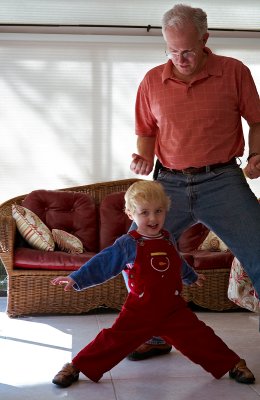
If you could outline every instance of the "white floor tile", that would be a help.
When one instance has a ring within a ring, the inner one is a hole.
[[[256,377],[256,385],[242,385],[231,380],[226,376],[219,380],[215,380],[199,366],[192,363],[173,348],[171,353],[165,356],[139,362],[132,362],[125,359],[109,372],[107,372],[98,384],[91,382],[81,374],[79,382],[68,389],[60,389],[51,383],[52,378],[65,362],[69,361],[80,349],[93,339],[100,330],[110,326],[118,315],[114,312],[75,316],[45,316],[9,319],[4,311],[6,299],[0,297],[0,399],[7,400],[50,400],[54,399],[121,400],[188,400],[192,399],[197,400],[253,400],[260,399],[260,335],[258,327],[259,323],[258,316],[245,312],[230,312],[226,313],[204,312],[197,312],[198,317],[212,327],[220,337],[246,360]]]

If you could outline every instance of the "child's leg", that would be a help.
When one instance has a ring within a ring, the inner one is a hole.
[[[171,343],[176,349],[180,351],[192,361],[195,363],[200,364],[206,371],[211,373],[215,378],[219,379],[239,362],[240,357],[233,351],[216,335],[212,329],[203,322],[199,320],[193,312],[185,306],[178,309],[164,325],[162,329],[161,334],[167,342]]]
[[[73,365],[90,379],[96,382],[99,381],[103,374],[108,371],[116,365],[132,351],[150,337],[152,330],[148,327],[142,327],[142,319],[138,320],[138,316],[128,312],[122,311],[117,319],[111,328],[104,329],[98,334],[96,338],[78,353],[72,360]]]

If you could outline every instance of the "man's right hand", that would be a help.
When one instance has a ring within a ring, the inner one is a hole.
[[[130,168],[134,173],[142,175],[148,175],[152,172],[153,168],[153,162],[150,162],[141,156],[135,153],[133,153],[132,156],[132,161],[130,165]]]
[[[248,163],[244,169],[243,171],[244,171],[245,176],[249,178],[250,179],[255,179],[260,177],[260,155],[256,154],[258,155],[256,155],[249,159]]]

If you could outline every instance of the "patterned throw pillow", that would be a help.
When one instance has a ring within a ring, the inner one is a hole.
[[[83,251],[84,251],[82,242],[78,238],[71,234],[65,231],[57,229],[52,229],[52,234],[55,242],[60,250],[70,253],[75,254],[83,253]]]
[[[218,251],[228,251],[228,247],[226,245],[214,232],[210,231],[207,236],[203,242],[198,248],[199,250]]]
[[[17,228],[24,239],[34,248],[39,250],[52,251],[54,250],[55,244],[50,231],[48,228],[40,219],[36,214],[26,208],[19,205],[12,205],[12,213],[14,220],[15,218]]]
[[[234,258],[231,267],[229,280],[228,293],[228,298],[236,304],[251,311],[259,313],[260,309],[260,301],[256,292],[249,277],[245,271],[244,271],[243,267],[237,258]]]

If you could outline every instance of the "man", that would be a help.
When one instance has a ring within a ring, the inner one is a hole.
[[[256,290],[260,296],[260,211],[257,199],[250,189],[243,174],[236,161],[244,153],[244,139],[241,120],[242,116],[249,123],[249,152],[245,174],[252,179],[260,177],[260,103],[258,94],[249,69],[238,60],[213,54],[206,46],[209,35],[207,29],[207,14],[201,9],[179,4],[164,14],[162,24],[163,34],[166,44],[169,61],[165,64],[155,67],[146,74],[139,87],[136,102],[136,129],[138,154],[132,154],[131,170],[137,174],[149,175],[153,169],[155,155],[158,159],[156,179],[161,183],[172,200],[172,206],[168,214],[165,226],[174,236],[177,241],[182,232],[195,223],[202,222],[219,236],[240,261],[251,279]],[[167,353],[171,350],[171,346],[157,338],[153,338],[150,342],[145,343],[128,357],[133,360],[138,360]]]

